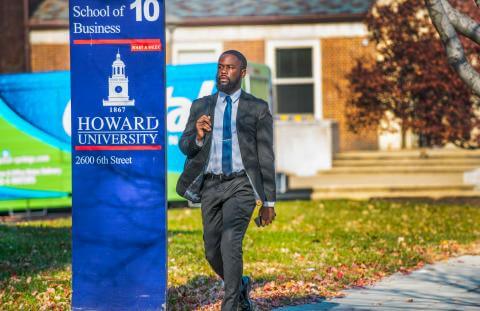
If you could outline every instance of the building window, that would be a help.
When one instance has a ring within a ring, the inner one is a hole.
[[[299,78],[312,77],[312,48],[276,48],[276,68],[277,78]]]
[[[296,41],[282,42],[275,41],[267,43],[267,62],[272,69],[272,81],[274,86],[276,102],[276,114],[303,114],[314,115],[316,119],[321,119],[322,114],[321,110],[320,89],[319,41],[311,41]]]
[[[314,99],[313,97],[314,83],[312,72],[312,48],[277,48],[275,52],[276,81],[277,111],[279,114],[301,113],[314,114]]]

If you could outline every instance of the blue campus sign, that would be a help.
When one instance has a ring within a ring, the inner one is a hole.
[[[70,0],[71,80],[72,104],[71,108],[73,191],[73,310],[165,310],[166,302],[166,106],[165,102],[164,3],[158,0],[130,0],[106,2],[102,0]]]

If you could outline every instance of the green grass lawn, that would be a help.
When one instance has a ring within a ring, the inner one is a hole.
[[[469,252],[477,252],[480,239],[480,208],[466,205],[376,202],[334,201],[319,202],[279,202],[276,208],[277,216],[273,225],[263,228],[256,228],[252,221],[244,242],[244,273],[252,276],[256,283],[252,295],[260,309],[267,310],[274,306],[303,302],[322,297],[336,296],[346,286],[362,286],[397,271],[408,271],[427,262]],[[0,303],[3,310],[63,310],[69,308],[71,293],[70,283],[71,273],[70,263],[71,249],[71,219],[0,225]],[[169,236],[169,302],[172,310],[213,309],[218,306],[222,288],[204,258],[200,209],[175,209],[168,212]]]

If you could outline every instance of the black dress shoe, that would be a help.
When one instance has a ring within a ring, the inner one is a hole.
[[[252,282],[251,278],[247,276],[243,276],[241,281],[242,281],[240,292],[239,306],[238,310],[245,311],[253,311],[253,304],[249,298],[249,294],[251,290]]]

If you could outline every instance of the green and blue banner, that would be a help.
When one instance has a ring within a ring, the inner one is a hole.
[[[0,75],[0,211],[13,211],[21,209],[45,206],[53,207],[58,206],[70,206],[71,192],[70,115],[69,109],[70,93],[69,72],[57,72],[55,73]]]
[[[165,47],[165,13],[163,0],[126,0],[120,1],[86,0],[69,1],[70,10],[71,101],[72,195],[73,212],[72,310],[166,310],[167,261],[166,244],[166,177],[167,173],[166,158]]]

